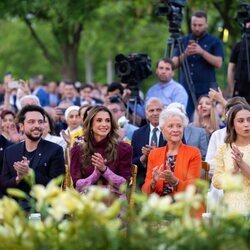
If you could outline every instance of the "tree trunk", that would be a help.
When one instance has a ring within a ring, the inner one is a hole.
[[[87,54],[85,57],[85,69],[86,75],[85,79],[86,83],[92,83],[93,81],[93,68],[91,56]]]
[[[63,51],[63,61],[61,70],[61,74],[63,78],[63,80],[67,80],[73,82],[77,81],[78,79],[78,60],[77,62],[78,45],[76,49],[74,44],[72,47],[71,45],[68,45],[67,47],[66,45]]]

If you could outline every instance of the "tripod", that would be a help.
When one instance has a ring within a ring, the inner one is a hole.
[[[172,32],[171,35],[166,44],[165,55],[166,56],[170,58],[172,58],[174,49],[175,48],[177,47],[180,53],[180,55],[184,55],[183,59],[181,66],[185,77],[186,79],[188,88],[194,105],[195,107],[197,103],[197,99],[195,93],[195,87],[192,80],[190,73],[189,65],[186,57],[184,54],[184,50],[183,44],[181,38],[181,36],[179,32]]]
[[[142,104],[142,101],[139,94],[140,89],[139,86],[139,82],[137,85],[133,86],[133,85],[129,88],[131,92],[130,96],[126,104],[127,110],[127,119],[129,119],[129,115],[132,115],[132,124],[135,125],[137,124],[138,106],[138,105]]]

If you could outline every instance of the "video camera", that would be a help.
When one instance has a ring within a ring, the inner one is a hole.
[[[246,23],[249,22],[250,22],[250,5],[249,3],[245,3],[241,2],[239,5],[239,9],[237,13],[236,19],[239,23],[241,26],[243,31],[246,31]]]
[[[121,82],[129,84],[128,85],[128,87],[133,86],[138,86],[141,82],[142,80],[146,78],[150,75],[152,74],[151,65],[151,61],[150,57],[146,54],[140,53],[133,53],[125,57],[123,54],[118,54],[115,58],[116,61],[115,66],[115,71],[118,76],[121,77]]]
[[[169,21],[169,32],[172,33],[180,33],[181,31],[181,25],[183,14],[183,7],[185,6],[186,0],[160,0],[158,8],[156,12],[157,15],[166,16],[168,21]]]

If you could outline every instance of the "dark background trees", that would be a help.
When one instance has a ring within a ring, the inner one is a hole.
[[[58,80],[63,78],[71,80],[92,81],[104,83],[113,80],[113,67],[115,55],[119,53],[128,54],[132,52],[144,52],[150,55],[154,69],[156,60],[164,55],[166,42],[169,37],[168,23],[165,17],[159,17],[155,15],[155,0],[135,0],[131,1],[115,0],[100,1],[94,0],[80,0],[76,1],[64,0],[59,1],[47,0],[21,0],[2,0],[0,4],[0,32],[1,36],[0,43],[0,74],[3,75],[7,71],[12,71],[16,77],[26,79],[35,74],[44,74],[47,78]],[[240,28],[233,18],[236,14],[238,3],[232,0],[209,0],[205,1],[197,0],[189,0],[186,6],[182,24],[184,35],[189,31],[190,14],[193,10],[202,9],[207,10],[209,15],[209,32],[221,37],[224,41],[226,60],[224,68],[218,72],[221,84],[225,86],[225,78],[226,64],[230,53],[230,49],[236,40],[240,39]],[[153,81],[152,77],[146,81],[145,86]],[[229,30],[228,40],[226,35]]]

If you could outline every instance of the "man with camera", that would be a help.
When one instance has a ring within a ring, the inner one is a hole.
[[[247,20],[244,24],[243,23],[244,27],[243,39],[235,45],[232,51],[230,59],[228,66],[227,78],[230,92],[231,92],[233,97],[238,96],[245,97],[245,98],[249,104],[250,102],[250,94],[249,90],[250,84],[250,32],[250,20]]]
[[[152,86],[147,92],[145,101],[147,104],[147,102],[151,97],[155,97],[159,98],[162,102],[164,106],[168,106],[171,103],[176,102],[181,103],[186,109],[188,101],[188,96],[186,91],[181,84],[180,84],[172,79],[174,75],[174,64],[171,59],[167,58],[162,58],[157,62],[156,69],[156,74],[159,80],[159,82]]]
[[[181,52],[179,47],[175,47],[172,60],[177,67],[182,66],[180,78],[180,82],[188,92],[189,98],[187,110],[189,117],[191,117],[193,113],[196,100],[193,100],[190,93],[194,91],[195,95],[194,96],[197,100],[200,96],[208,94],[210,88],[217,88],[218,86],[216,79],[215,70],[216,68],[220,68],[222,66],[224,54],[223,51],[223,46],[220,40],[212,35],[208,34],[207,29],[208,29],[207,14],[203,11],[197,11],[192,15],[191,22],[191,27],[192,33],[182,38],[181,42],[185,51]],[[184,70],[183,65],[186,61],[189,67],[189,71],[192,82],[190,84],[187,79],[187,74]],[[194,89],[191,88],[193,84]]]

